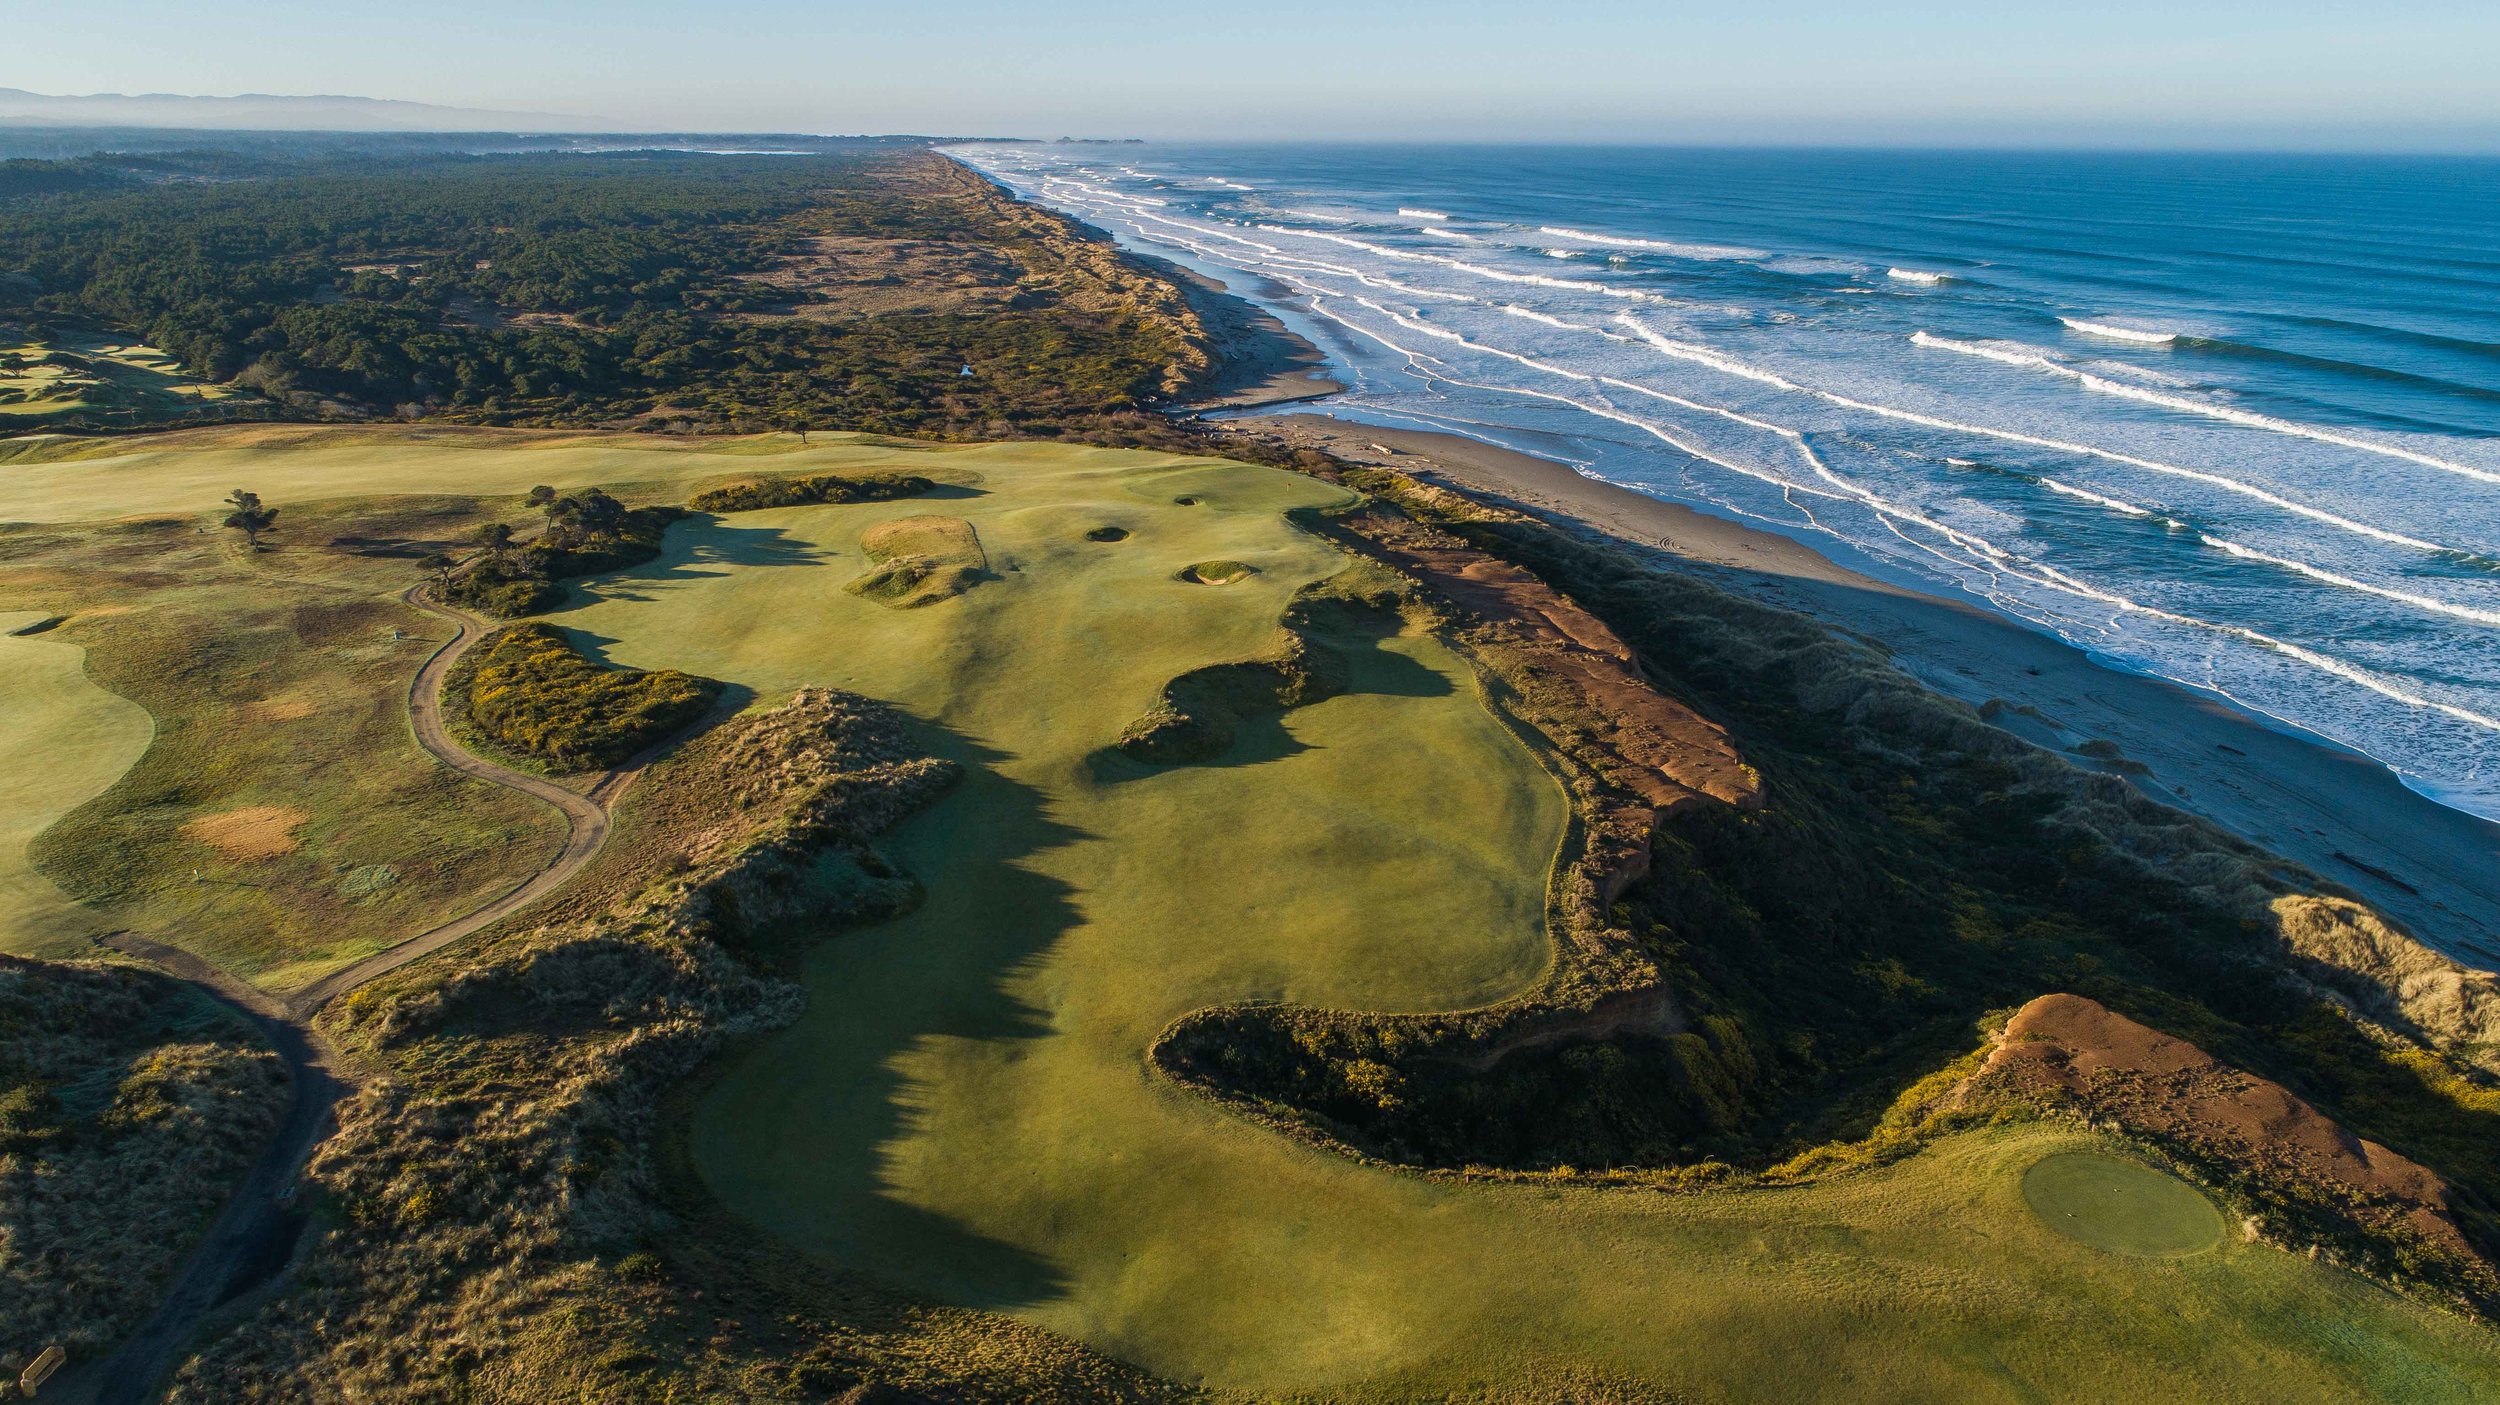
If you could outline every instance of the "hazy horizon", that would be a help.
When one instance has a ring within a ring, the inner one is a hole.
[[[1797,0],[1739,14],[1604,1],[1563,16],[1527,16],[1477,0],[1349,13],[1301,0],[1177,21],[1168,8],[1120,0],[1041,15],[994,0],[903,13],[880,5],[753,0],[708,11],[699,22],[646,0],[490,5],[444,0],[369,16],[288,0],[263,5],[249,30],[204,28],[171,0],[113,0],[58,12],[18,35],[0,84],[47,94],[340,95],[567,118],[570,130],[857,133],[1271,141],[1336,140],[2500,153],[2500,7],[2414,0],[2363,17],[2320,3],[2262,6],[2237,0],[2125,0],[2087,12],[2010,13],[1966,0],[1892,9]]]

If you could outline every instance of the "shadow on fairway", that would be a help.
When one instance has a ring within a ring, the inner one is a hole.
[[[776,527],[735,524],[716,516],[694,515],[671,527],[662,555],[649,562],[575,585],[565,602],[549,613],[558,614],[602,601],[648,601],[670,586],[726,575],[734,567],[786,567],[818,564],[839,555]],[[697,523],[705,529],[699,532],[680,530]]]
[[[1356,627],[1309,632],[1313,643],[1335,654],[1345,669],[1345,685],[1330,696],[1367,695],[1413,698],[1445,697],[1453,690],[1448,678],[1405,654],[1382,647],[1397,631]],[[1287,723],[1293,709],[1269,705],[1235,716],[1231,739],[1220,754],[1201,760],[1160,765],[1133,758],[1114,746],[1101,747],[1089,758],[1088,773],[1096,784],[1114,784],[1157,774],[1174,766],[1241,767],[1276,761],[1313,749],[1295,735]]]
[[[827,933],[803,964],[811,1006],[798,1022],[741,1056],[695,1118],[696,1163],[701,1180],[730,1212],[835,1267],[878,1279],[877,1265],[911,1261],[944,1301],[988,1310],[1029,1306],[1062,1297],[1070,1284],[1048,1260],[910,1202],[907,1170],[889,1162],[888,1148],[930,1137],[962,1150],[931,1173],[950,1179],[1017,1174],[1013,1164],[981,1165],[986,1140],[980,1128],[937,1127],[911,1071],[914,1060],[961,1052],[965,1040],[981,1059],[1013,1064],[1026,1056],[1022,1044],[1053,1032],[1040,1011],[1008,989],[1016,974],[1040,963],[1081,918],[1068,884],[1032,870],[1034,855],[1090,837],[1047,816],[1040,793],[999,774],[1002,754],[926,724],[914,727],[920,745],[965,767],[956,789],[885,836],[877,847],[926,889],[918,907],[881,923]]]

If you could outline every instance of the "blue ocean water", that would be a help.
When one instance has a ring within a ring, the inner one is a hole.
[[[1331,412],[1469,435],[1569,461],[1590,474],[1793,533],[1886,573],[1971,597],[2055,631],[2111,663],[2196,686],[2378,758],[2426,795],[2500,819],[2500,161],[2426,158],[1721,151],[1526,147],[1078,145],[965,147],[957,153],[1021,193],[1221,279],[1323,344],[1353,387]]]

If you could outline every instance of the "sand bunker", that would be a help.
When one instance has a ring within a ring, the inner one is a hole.
[[[1227,560],[1214,560],[1190,564],[1176,573],[1176,579],[1191,583],[1213,585],[1228,585],[1257,573],[1255,567],[1242,562]]]
[[[301,845],[295,831],[310,819],[309,813],[301,808],[284,806],[250,806],[199,818],[184,824],[180,832],[189,839],[215,849],[228,858],[240,861],[260,861],[294,853]]]
[[[1086,532],[1086,540],[1096,542],[1117,542],[1127,539],[1130,534],[1127,530],[1116,526],[1101,526]]]

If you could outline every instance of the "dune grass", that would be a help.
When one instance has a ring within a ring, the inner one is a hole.
[[[1220,1000],[1268,998],[1386,1009],[1461,1007],[1518,991],[1544,968],[1543,887],[1566,817],[1558,786],[1482,702],[1463,663],[1425,636],[1349,639],[1346,690],[1293,711],[1250,719],[1209,764],[1158,769],[1099,754],[1176,676],[1268,653],[1292,593],[1345,564],[1280,514],[1336,498],[1327,486],[1268,470],[1028,449],[978,495],[949,504],[978,530],[1000,579],[967,595],[903,613],[827,590],[811,564],[860,559],[862,536],[911,505],[789,509],[720,524],[681,525],[660,562],[595,588],[601,600],[564,617],[625,665],[681,668],[753,688],[762,702],[820,682],[895,700],[927,724],[929,745],[968,767],[962,788],[892,834],[887,849],[930,893],[917,912],[827,944],[808,962],[808,1015],[730,1068],[695,1115],[689,1139],[700,1173],[733,1210],[826,1261],[940,1300],[1009,1312],[1181,1381],[1254,1394],[1399,1399],[1595,1389],[1748,1399],[2471,1399],[2500,1385],[2500,1348],[2488,1334],[2325,1266],[2232,1236],[2209,1251],[2164,1261],[2116,1255],[2051,1230],[2024,1201],[2023,1174],[2046,1156],[2107,1145],[2073,1129],[2026,1124],[1965,1133],[1898,1165],[1800,1189],[1680,1196],[1403,1177],[1321,1153],[1238,1120],[1149,1073],[1142,1050],[1172,1017]],[[1180,566],[1213,559],[1258,567],[1220,592],[1176,579]],[[1131,533],[1117,552],[1083,540],[1105,523]]]

